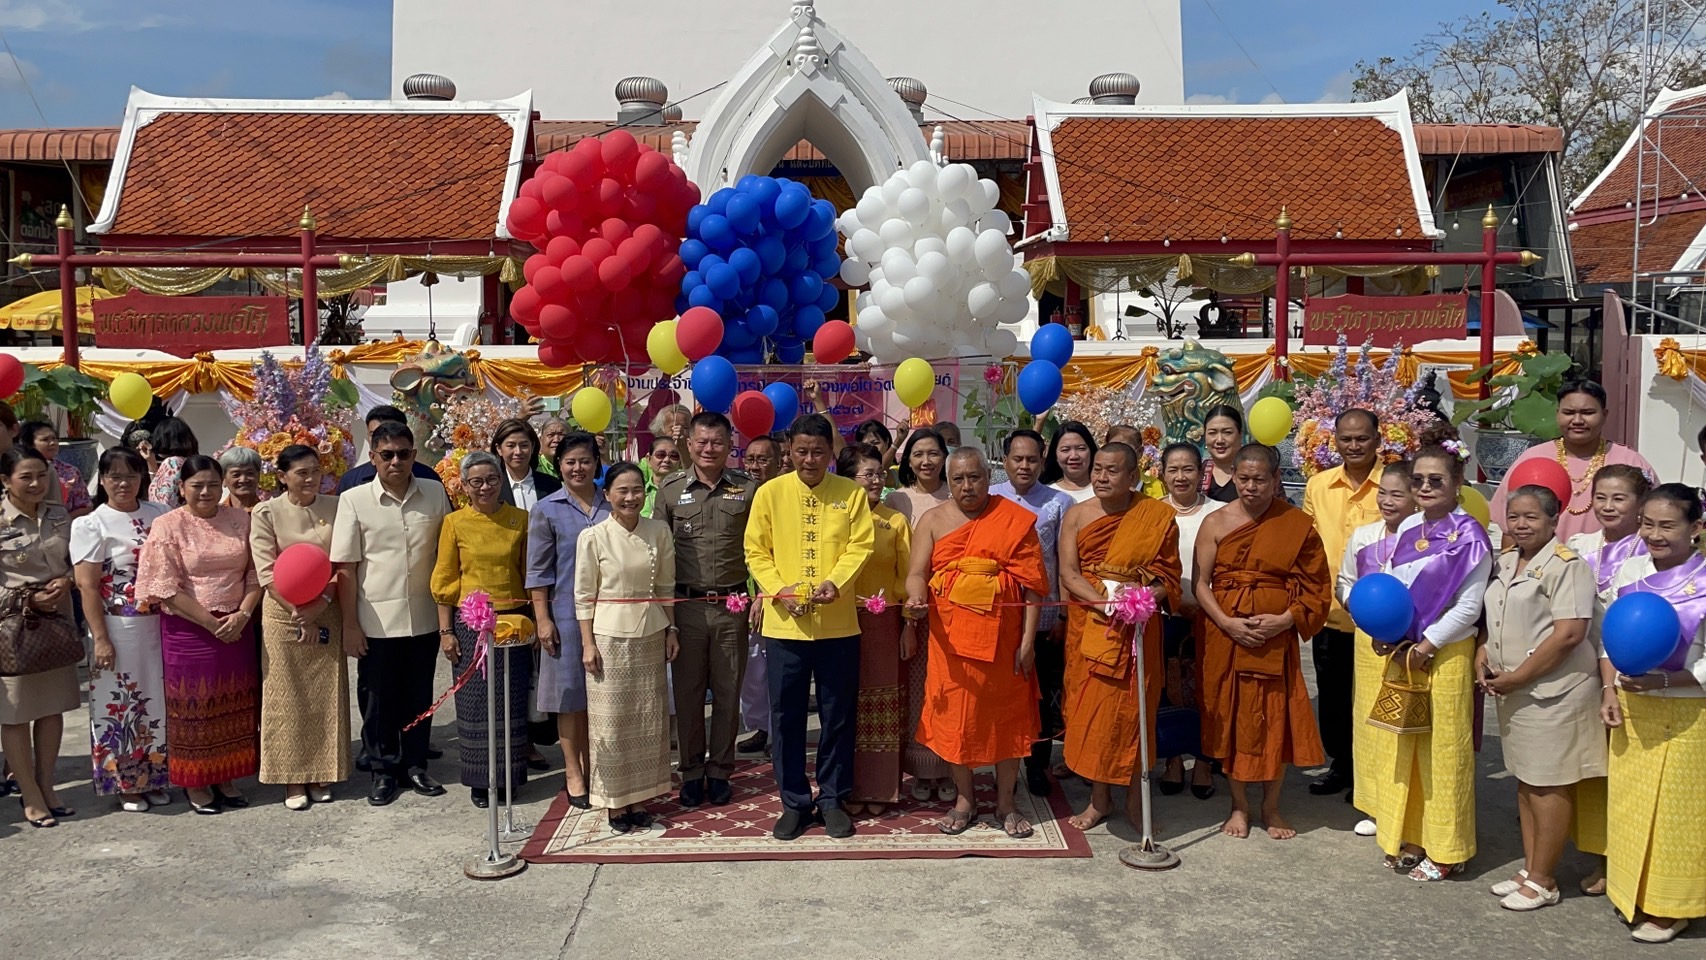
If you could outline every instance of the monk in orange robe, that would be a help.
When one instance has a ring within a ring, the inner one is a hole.
[[[1140,717],[1133,652],[1134,626],[1110,623],[1104,610],[1082,604],[1103,604],[1112,598],[1109,584],[1138,586],[1152,591],[1159,607],[1178,606],[1181,570],[1173,508],[1133,491],[1138,465],[1137,452],[1124,442],[1112,442],[1098,451],[1092,463],[1091,484],[1096,497],[1071,507],[1063,521],[1060,539],[1062,590],[1079,604],[1069,622],[1065,651],[1072,682],[1068,686],[1064,759],[1069,769],[1093,783],[1089,805],[1068,821],[1080,830],[1089,830],[1112,812],[1112,785],[1129,786],[1126,803],[1128,820],[1141,824],[1140,782],[1146,773],[1140,762]],[[1155,758],[1155,723],[1164,681],[1162,618],[1157,614],[1146,623],[1141,641],[1144,658],[1146,714],[1141,729],[1147,731],[1150,758]]]
[[[1251,826],[1246,784],[1263,782],[1262,822],[1271,838],[1291,839],[1296,833],[1278,811],[1285,765],[1314,766],[1326,761],[1301,670],[1300,644],[1322,629],[1330,606],[1332,587],[1323,545],[1308,515],[1277,496],[1281,490],[1278,453],[1266,445],[1250,444],[1238,452],[1233,469],[1239,498],[1205,519],[1196,544],[1195,593],[1204,613],[1201,652],[1202,743],[1205,754],[1222,760],[1232,790],[1232,812],[1221,828],[1228,836],[1246,837]]]
[[[917,740],[949,764],[958,795],[953,808],[938,824],[943,833],[962,834],[976,818],[974,769],[993,764],[997,771],[997,819],[1009,837],[1030,837],[1034,827],[1016,810],[1015,793],[1021,759],[1027,757],[1038,727],[1038,688],[1033,672],[1035,626],[1050,585],[1032,512],[1012,501],[989,495],[989,467],[980,449],[962,447],[950,457],[945,470],[951,499],[924,514],[914,530],[912,561],[907,584],[907,616],[929,619],[928,672]]]

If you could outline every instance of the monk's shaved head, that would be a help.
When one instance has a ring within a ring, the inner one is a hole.
[[[946,467],[950,472],[958,465],[974,465],[987,476],[990,471],[989,463],[983,451],[979,448],[971,446],[960,446],[950,456]]]
[[[1139,461],[1138,455],[1134,448],[1126,443],[1118,441],[1111,441],[1098,450],[1098,458],[1104,455],[1111,454],[1122,458],[1125,470],[1134,472],[1138,469]]]
[[[1280,470],[1280,458],[1277,450],[1270,446],[1258,443],[1251,443],[1244,446],[1239,450],[1234,459],[1234,466],[1245,463],[1260,464],[1271,473],[1277,475]]]

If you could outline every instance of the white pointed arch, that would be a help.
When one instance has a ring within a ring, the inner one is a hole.
[[[689,147],[686,171],[706,196],[750,173],[767,175],[800,140],[809,140],[835,165],[856,195],[930,154],[917,122],[877,68],[836,30],[818,18],[810,0],[794,0],[790,18],[730,81],[698,125]]]

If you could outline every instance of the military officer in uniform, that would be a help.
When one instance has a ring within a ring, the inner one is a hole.
[[[745,532],[756,483],[747,475],[726,466],[732,449],[732,425],[722,413],[703,412],[691,419],[686,440],[690,468],[671,475],[658,490],[654,518],[670,526],[676,539],[676,588],[680,651],[672,666],[679,746],[680,802],[685,807],[728,803],[741,719],[739,695],[747,652],[748,615],[730,611],[725,603],[731,594],[746,593]],[[704,707],[707,689],[713,696],[708,738]]]

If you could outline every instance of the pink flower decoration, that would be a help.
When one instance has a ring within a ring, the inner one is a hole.
[[[877,593],[864,599],[863,602],[866,611],[874,615],[880,615],[886,610],[888,603],[881,588]]]
[[[481,591],[473,591],[460,604],[460,616],[466,626],[478,633],[484,633],[492,630],[496,623],[496,615],[488,593]]]
[[[725,602],[725,607],[730,613],[739,614],[744,613],[749,607],[751,600],[747,594],[741,593],[727,595]]]
[[[989,364],[983,372],[983,378],[986,384],[991,387],[995,387],[1001,384],[1004,379],[1004,373],[1001,367],[996,364]]]
[[[1121,588],[1113,599],[1113,608],[1110,619],[1118,623],[1140,625],[1146,623],[1157,611],[1156,600],[1152,592],[1146,586],[1128,585]]]

